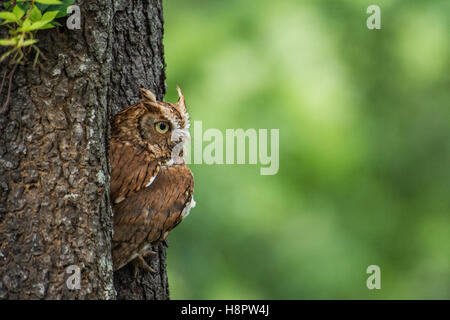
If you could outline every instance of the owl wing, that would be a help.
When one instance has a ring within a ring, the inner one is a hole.
[[[188,214],[193,201],[193,191],[194,183],[192,174],[188,167],[184,165],[162,166],[151,185],[130,194],[122,201],[113,206],[114,216],[113,261],[115,270],[120,268],[144,252],[150,244],[156,244],[165,239],[168,233]]]
[[[139,148],[127,142],[123,143],[113,139],[110,146],[111,175],[110,190],[111,199],[113,203],[119,203],[132,194],[139,191],[147,185],[151,184],[161,165],[160,161],[155,160],[154,155],[147,151]]]

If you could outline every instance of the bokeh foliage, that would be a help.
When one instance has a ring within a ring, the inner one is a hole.
[[[192,120],[203,120],[203,128],[280,128],[280,170],[276,176],[261,176],[256,165],[191,165],[195,178],[195,195],[197,206],[189,217],[169,236],[168,264],[172,298],[205,299],[295,299],[450,298],[450,31],[450,2],[445,0],[403,1],[328,0],[316,1],[229,0],[225,1],[167,0],[165,4],[165,49],[169,90],[167,100],[176,101],[176,83],[183,89]],[[366,29],[366,7],[376,3],[381,7],[382,30]],[[381,266],[381,290],[367,290],[365,269],[372,264]]]

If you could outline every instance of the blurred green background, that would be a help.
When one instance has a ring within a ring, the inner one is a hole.
[[[167,0],[164,4],[165,26],[165,51],[167,66],[168,101],[177,101],[176,84],[183,89],[192,120],[203,120],[203,129],[280,128],[280,167],[277,175],[260,176],[260,165],[190,165],[195,177],[195,197],[197,205],[190,215],[169,237],[168,262],[171,295],[172,299],[309,299],[450,298],[450,33],[450,1],[363,1],[317,1],[229,0],[225,1]],[[377,4],[381,7],[382,30],[367,30],[367,6]],[[368,290],[366,268],[374,264],[381,267],[381,290]]]

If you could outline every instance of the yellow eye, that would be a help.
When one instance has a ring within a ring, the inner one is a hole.
[[[169,130],[170,126],[168,122],[166,122],[160,121],[162,122],[157,122],[155,125],[156,131],[162,134],[166,133]]]

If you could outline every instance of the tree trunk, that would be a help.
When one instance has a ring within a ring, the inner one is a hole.
[[[165,92],[165,79],[162,41],[163,25],[161,0],[140,1],[76,0],[81,10],[81,30],[55,29],[40,31],[38,45],[47,59],[44,70],[32,67],[32,62],[18,67],[14,75],[9,106],[0,116],[0,299],[164,299],[168,299],[168,287],[165,264],[165,247],[158,248],[160,255],[150,263],[161,273],[156,276],[139,273],[135,280],[128,266],[113,275],[111,258],[112,214],[109,198],[109,118],[130,104],[137,103],[140,87],[151,88],[161,100]],[[80,270],[80,287],[73,286],[74,267]],[[0,101],[5,101],[6,93],[4,88]]]
[[[166,90],[165,83],[165,66],[162,40],[163,32],[162,0],[144,1],[132,1],[125,0],[114,2],[115,10],[114,18],[112,19],[113,27],[111,42],[112,46],[112,64],[109,97],[110,105],[114,114],[129,105],[137,103],[139,99],[138,89],[142,87],[152,90],[156,94],[158,99],[162,100]],[[159,254],[149,264],[160,273],[156,275],[138,273],[136,280],[130,264],[114,273],[114,281],[118,299],[145,299],[152,300],[169,299],[168,281],[166,271],[166,253],[164,244],[154,249]]]

